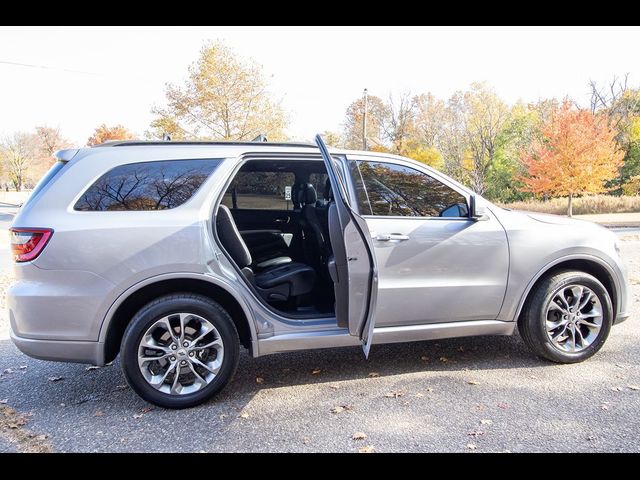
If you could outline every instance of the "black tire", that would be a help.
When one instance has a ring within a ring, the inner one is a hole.
[[[161,297],[147,304],[136,313],[125,331],[121,345],[121,364],[127,382],[136,393],[147,401],[164,408],[181,409],[198,405],[210,399],[231,380],[237,368],[239,356],[239,337],[235,326],[229,314],[217,303],[207,297],[194,294],[180,293]],[[224,356],[220,370],[210,383],[196,392],[182,395],[173,395],[157,390],[146,381],[138,366],[138,348],[144,334],[153,323],[164,316],[179,312],[190,313],[200,316],[209,321],[218,331],[223,342]]]
[[[518,321],[518,329],[527,346],[538,356],[557,363],[576,363],[588,359],[600,350],[608,337],[613,320],[613,311],[611,299],[605,287],[593,276],[580,271],[560,271],[543,279],[532,292]],[[569,352],[562,350],[554,345],[547,334],[545,325],[548,306],[557,292],[562,288],[572,284],[582,285],[589,288],[598,298],[602,306],[602,323],[601,328],[594,340],[585,349],[578,352]]]

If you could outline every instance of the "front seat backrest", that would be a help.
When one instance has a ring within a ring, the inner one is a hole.
[[[241,269],[247,267],[252,263],[252,259],[250,253],[237,228],[230,211],[226,206],[221,204],[218,209],[216,217],[216,227],[218,236],[222,244],[237,265]]]

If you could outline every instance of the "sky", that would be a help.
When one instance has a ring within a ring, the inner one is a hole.
[[[0,27],[0,138],[18,131],[28,131],[39,125],[58,127],[64,136],[78,145],[83,145],[96,126],[121,124],[140,135],[150,126],[152,107],[164,105],[164,84],[185,82],[188,65],[196,60],[203,43],[208,40],[222,40],[240,55],[261,64],[269,80],[271,93],[281,101],[289,116],[288,134],[292,139],[307,140],[325,130],[340,130],[347,106],[367,88],[370,94],[385,98],[392,92],[432,93],[443,99],[477,81],[487,82],[506,102],[533,101],[542,98],[569,96],[583,104],[587,105],[590,79],[605,82],[628,73],[631,85],[640,87],[640,63],[636,52],[640,41],[640,27],[509,27],[175,27],[56,27]]]

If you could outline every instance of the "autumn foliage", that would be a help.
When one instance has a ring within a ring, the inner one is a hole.
[[[96,128],[92,136],[87,141],[87,145],[90,146],[98,145],[105,142],[115,140],[127,140],[136,138],[134,134],[121,125],[110,127],[105,124],[102,124]]]
[[[624,154],[618,147],[615,140],[616,133],[609,125],[605,116],[594,114],[587,110],[574,108],[570,103],[565,101],[562,105],[553,109],[541,128],[541,138],[534,141],[530,147],[522,152],[520,157],[527,174],[519,178],[524,185],[523,190],[538,194],[568,197],[568,215],[572,216],[572,200],[577,195],[598,193],[606,191],[605,182],[617,176]]]

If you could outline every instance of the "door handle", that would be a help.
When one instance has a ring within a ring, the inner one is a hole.
[[[375,240],[380,241],[404,241],[409,240],[409,236],[403,234],[393,233],[391,234],[379,234],[374,237]]]
[[[289,223],[290,217],[286,216],[288,217],[282,218],[277,218],[275,219],[275,223]]]

